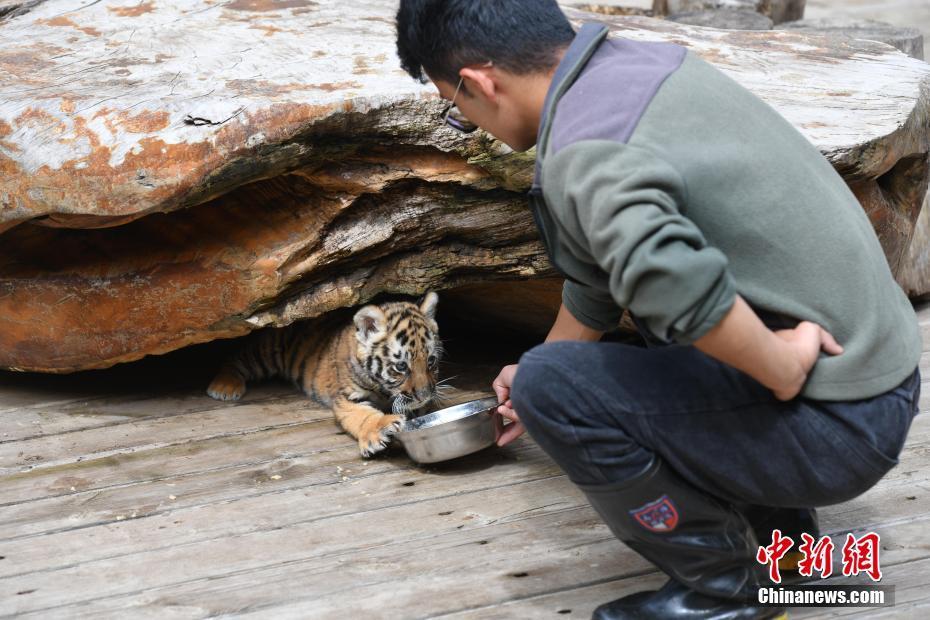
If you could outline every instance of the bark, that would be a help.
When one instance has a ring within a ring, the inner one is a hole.
[[[898,280],[907,294],[913,297],[925,297],[930,294],[930,251],[930,193],[928,193],[923,204],[923,208],[915,225],[913,237],[903,261],[903,266],[898,275]]]
[[[106,366],[216,338],[232,337],[264,325],[279,325],[390,295],[553,275],[522,199],[532,177],[533,153],[514,153],[482,132],[463,137],[436,121],[442,105],[431,86],[418,85],[399,69],[394,50],[393,2],[342,3],[331,0],[234,0],[224,3],[99,2],[48,0],[0,23],[0,228],[0,367],[59,372]],[[610,23],[615,35],[685,44],[774,106],[817,145],[856,191],[877,229],[890,263],[899,269],[927,183],[927,66],[877,43],[833,39],[796,33],[721,31],[638,17],[609,16],[569,11],[576,22],[598,18]]]

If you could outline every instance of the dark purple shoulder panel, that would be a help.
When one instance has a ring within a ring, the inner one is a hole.
[[[666,78],[680,67],[686,53],[685,48],[674,44],[629,41],[621,38],[614,38],[603,41],[574,83],[558,102],[553,119],[547,155],[553,155],[570,144],[582,140],[610,140],[627,143],[643,114]]]

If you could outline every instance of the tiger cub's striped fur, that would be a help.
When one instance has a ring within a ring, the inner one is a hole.
[[[404,417],[430,403],[437,395],[437,368],[442,349],[435,317],[438,295],[430,291],[419,305],[407,302],[393,302],[362,307],[349,321],[349,315],[339,312],[284,328],[265,330],[249,336],[246,346],[225,363],[206,391],[211,397],[221,400],[237,400],[245,394],[247,381],[279,376],[291,379],[310,398],[332,410],[338,423],[357,440],[362,456],[369,456],[385,448],[389,437],[398,430]]]

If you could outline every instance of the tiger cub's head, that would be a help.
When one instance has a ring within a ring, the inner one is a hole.
[[[393,413],[404,415],[425,406],[436,397],[438,364],[442,351],[435,315],[438,298],[436,292],[428,292],[419,305],[408,302],[393,302],[362,307],[353,317],[356,328],[358,361],[375,383],[391,397]]]

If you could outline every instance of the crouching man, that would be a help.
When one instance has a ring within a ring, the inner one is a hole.
[[[537,146],[537,167],[529,204],[552,264],[564,274],[563,305],[546,341],[500,372],[494,383],[502,415],[513,421],[498,441],[503,446],[525,429],[583,491],[616,536],[666,572],[671,580],[657,592],[641,593],[601,605],[595,618],[773,618],[784,610],[755,606],[756,591],[768,577],[754,556],[776,528],[796,539],[802,530],[818,536],[814,507],[849,500],[870,488],[896,463],[918,403],[920,343],[914,310],[894,281],[872,227],[853,194],[821,154],[772,108],[681,46],[609,38],[606,26],[590,23],[575,33],[554,0],[402,0],[396,21],[401,64],[414,78],[431,80],[449,104],[441,119],[462,132],[483,128],[518,151]],[[624,309],[630,312],[649,348],[598,342],[603,332],[616,326]]]

